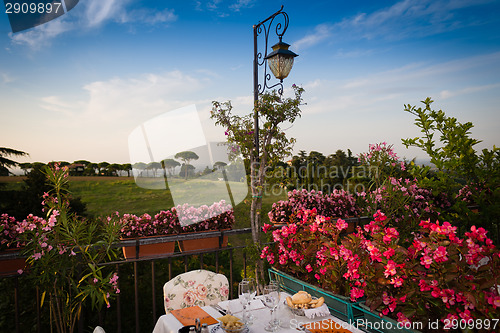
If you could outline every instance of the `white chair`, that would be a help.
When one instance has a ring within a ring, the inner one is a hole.
[[[104,329],[102,327],[98,326],[94,329],[93,333],[105,333]]]
[[[180,309],[196,305],[200,307],[217,303],[228,299],[229,291],[229,285],[228,280],[223,274],[219,274],[209,271],[200,269],[184,273],[177,276],[166,283],[163,288],[164,294],[164,303],[166,314],[173,310]]]

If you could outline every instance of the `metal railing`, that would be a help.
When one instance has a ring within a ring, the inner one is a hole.
[[[97,313],[88,311],[81,316],[76,332],[92,332],[94,326],[111,327],[110,332],[151,332],[159,316],[164,315],[163,300],[160,305],[159,298],[163,299],[163,291],[159,295],[157,290],[162,290],[162,285],[179,273],[199,268],[212,270],[218,273],[223,269],[230,283],[230,299],[234,296],[233,287],[241,278],[241,274],[235,272],[235,256],[238,261],[238,267],[242,267],[242,272],[246,276],[247,258],[243,250],[246,246],[232,246],[208,250],[176,252],[169,254],[110,262],[103,264],[112,267],[118,273],[120,293],[112,304],[111,310],[106,309]],[[0,332],[10,328],[17,332],[45,332],[50,330],[44,326],[45,316],[50,316],[47,309],[41,307],[41,297],[38,288],[26,285],[25,276],[14,274],[1,280],[5,285],[7,280],[11,280],[10,286],[1,285],[6,289],[1,293],[10,293],[14,304],[10,306],[7,323],[0,320]],[[135,246],[139,253],[141,245],[158,243],[168,241],[181,241],[191,239],[200,239],[208,237],[220,237],[220,245],[224,236],[232,237],[239,235],[252,233],[250,228],[223,231],[212,231],[200,234],[188,234],[131,240],[125,240],[116,244],[117,247],[128,246]],[[23,304],[20,295],[30,291],[35,293],[29,300],[30,304]],[[23,258],[17,252],[0,255],[1,259],[10,259]],[[133,299],[133,308],[135,325],[130,325],[131,314],[129,300]],[[149,304],[145,313],[141,313],[145,298]],[[146,265],[150,265],[150,273],[146,274]],[[144,285],[151,286],[151,290],[144,290]],[[162,270],[166,268],[167,272],[158,272],[160,266]],[[131,291],[127,286],[133,286],[133,298]],[[146,283],[145,278],[151,278],[150,282]],[[26,316],[29,316],[29,324],[26,323]],[[150,320],[143,319],[150,315]],[[29,309],[35,311],[27,311],[21,309]],[[164,278],[157,280],[160,275]]]
[[[168,241],[181,241],[191,239],[199,239],[209,237],[219,237],[221,246],[224,235],[230,238],[229,246],[202,251],[176,252],[159,256],[122,260],[105,263],[106,266],[113,266],[119,277],[119,286],[121,292],[113,303],[111,309],[105,309],[99,312],[89,311],[84,312],[79,322],[77,332],[92,332],[93,328],[98,325],[103,327],[111,332],[151,332],[158,318],[164,313],[163,302],[159,303],[160,296],[157,292],[162,289],[163,284],[182,272],[199,268],[212,270],[218,273],[222,271],[228,278],[230,285],[230,298],[234,298],[234,288],[242,277],[246,277],[247,271],[247,257],[243,245],[237,246],[231,246],[231,239],[238,235],[251,234],[251,228],[223,231],[212,231],[200,234],[184,234],[122,241],[115,246],[136,246],[136,253],[139,253],[141,245],[158,243]],[[12,290],[2,290],[3,293],[10,292],[14,303],[10,310],[8,329],[12,329],[16,332],[47,332],[46,326],[48,310],[41,307],[41,297],[37,287],[26,286],[24,282],[25,277],[16,275],[9,278]],[[370,221],[370,217],[357,217],[344,220],[354,226]],[[28,299],[29,304],[22,303],[20,295],[31,290],[36,294]],[[148,286],[146,270],[146,265],[150,265],[150,282],[151,290],[144,290],[145,285]],[[17,258],[19,254],[12,253],[0,255],[3,258]],[[2,324],[0,319],[0,331],[4,331]],[[25,323],[28,315],[29,325]],[[160,297],[163,301],[163,291]]]

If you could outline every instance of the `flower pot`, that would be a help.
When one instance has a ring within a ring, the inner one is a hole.
[[[137,248],[135,245],[131,246],[122,247],[123,252],[125,259],[132,259],[158,256],[166,254],[173,253],[175,249],[175,241],[167,241],[169,242],[164,242],[149,244],[143,244],[139,245],[139,253],[136,252]],[[137,239],[143,239],[154,238],[155,236],[149,237],[140,237]],[[155,237],[161,237],[160,235]],[[123,239],[126,240],[131,240],[129,239]]]
[[[181,252],[195,251],[200,250],[200,251],[207,250],[217,249],[227,247],[228,241],[228,236],[223,236],[221,244],[220,244],[220,236],[214,236],[212,237],[206,237],[194,239],[191,239],[179,241],[179,248]],[[192,234],[196,233],[197,234],[202,234],[206,232],[194,232]],[[208,232],[212,231],[207,231]]]
[[[369,307],[362,302],[353,305],[353,309],[361,313],[360,317],[356,318],[355,323],[356,327],[366,332],[383,333],[399,333],[403,332],[414,333],[420,333],[420,331],[414,329],[406,328],[403,326],[399,326],[397,321],[386,316],[381,317],[378,313],[371,311]]]
[[[363,314],[359,311],[354,309],[353,306],[357,302],[352,302],[349,297],[346,297],[341,295],[335,294],[323,289],[312,285],[278,270],[274,268],[268,269],[270,280],[274,280],[278,282],[282,289],[292,294],[294,294],[301,290],[306,291],[313,296],[318,297],[324,297],[326,303],[329,309],[331,314],[345,321],[352,322]]]
[[[18,258],[12,257],[14,258],[8,257],[10,258],[0,258],[0,276],[6,276],[19,275],[18,270],[20,269],[25,270],[26,262],[24,258]],[[1,252],[0,255],[6,254],[13,255],[19,251],[18,249],[8,249]]]

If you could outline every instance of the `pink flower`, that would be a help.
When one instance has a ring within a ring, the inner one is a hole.
[[[337,229],[340,230],[340,231],[348,228],[348,224],[343,220],[342,219],[338,219],[336,225]]]
[[[401,312],[398,312],[397,315],[397,320],[398,322],[403,324],[403,326],[404,328],[407,324],[410,328],[411,321]]]
[[[263,228],[263,232],[266,233],[272,228],[272,225],[268,224],[264,224]]]
[[[390,260],[388,260],[387,265],[384,266],[385,270],[384,274],[386,278],[387,278],[396,274],[396,264],[394,261]]]
[[[449,259],[446,257],[447,253],[446,248],[443,246],[439,246],[434,253],[434,257],[433,255],[434,260],[438,263],[447,261]]]
[[[422,291],[422,292],[431,290],[430,286],[426,283],[426,281],[421,279],[419,282],[420,291]]]
[[[351,288],[351,294],[350,292],[351,300],[353,301],[364,296],[364,290],[356,287],[352,287],[354,288]]]
[[[385,243],[389,243],[390,242],[392,238],[397,238],[399,235],[398,231],[394,228],[386,228],[386,233],[383,238],[383,240]]]
[[[395,250],[392,248],[390,248],[383,253],[384,257],[386,257],[388,259],[395,254]]]
[[[393,287],[398,287],[402,286],[403,283],[403,279],[400,277],[396,277],[398,278],[392,278],[390,282],[390,283],[395,286]]]
[[[426,268],[430,268],[430,264],[431,265],[433,261],[432,262],[432,258],[427,255],[425,255],[421,258],[420,262],[422,266],[423,265]]]

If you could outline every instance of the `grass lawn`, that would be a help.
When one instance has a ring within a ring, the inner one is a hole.
[[[110,215],[117,211],[121,214],[127,213],[139,215],[146,213],[153,215],[162,210],[169,209],[175,205],[170,190],[165,188],[164,181],[157,179],[141,179],[141,186],[138,186],[132,177],[70,177],[70,190],[74,196],[80,197],[86,205],[88,214],[95,217]],[[213,198],[222,198],[227,192],[225,182],[201,180],[191,180],[175,179],[168,183],[174,193],[176,205],[186,199],[192,203],[199,204],[203,203],[210,204],[214,202]],[[236,223],[235,228],[242,228],[250,226],[249,218],[251,195],[247,194],[246,198],[236,205],[235,211]],[[263,222],[268,221],[267,213],[275,201],[286,199],[286,191],[277,195],[271,194],[263,197]],[[23,177],[0,177],[0,182],[5,183],[8,189],[21,189]],[[230,182],[231,190],[245,193],[244,184]],[[211,193],[207,197],[206,193]]]

